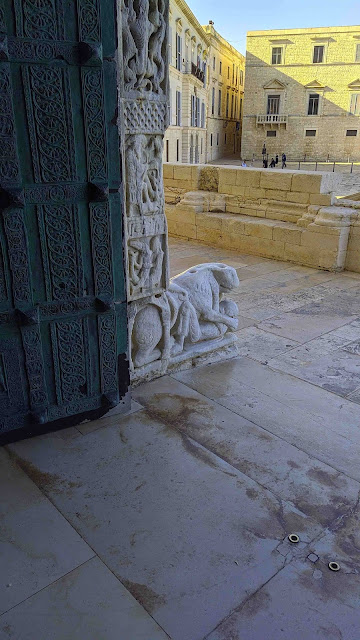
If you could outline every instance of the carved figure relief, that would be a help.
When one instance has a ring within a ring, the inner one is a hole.
[[[139,135],[129,136],[126,139],[126,155],[127,189],[128,215],[131,216],[156,214],[163,211],[162,159],[162,138],[159,136],[148,136],[140,134]]]
[[[161,286],[163,267],[163,262],[164,252],[162,246],[162,238],[158,236],[150,238],[140,238],[130,240],[128,246],[129,268],[130,293],[133,297],[136,293],[143,293],[148,291],[152,293]]]
[[[159,95],[164,94],[166,90],[165,78],[166,74],[166,29],[165,0],[144,0],[140,2],[136,0],[124,0],[122,8],[122,21],[124,73],[124,82],[125,92],[133,91],[148,92]]]
[[[190,354],[202,343],[221,339],[229,332],[235,331],[238,326],[238,308],[236,303],[223,297],[239,284],[236,270],[224,264],[216,263],[207,263],[192,268],[173,278],[168,289],[163,296],[163,305],[167,305],[169,316],[169,322],[167,326],[164,322],[160,311],[151,303],[140,309],[134,320],[132,338],[133,362],[136,367],[148,365],[162,356],[161,345],[167,339],[170,345],[170,357],[174,357],[186,351]],[[163,335],[168,332],[168,336]]]

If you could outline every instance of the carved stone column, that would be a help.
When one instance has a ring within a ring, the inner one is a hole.
[[[165,373],[168,368],[190,364],[208,353],[221,350],[228,352],[235,336],[227,334],[237,328],[237,306],[229,300],[222,300],[223,293],[239,284],[235,270],[225,265],[202,265],[193,269],[169,282],[167,231],[164,203],[162,160],[163,154],[163,136],[168,123],[168,0],[122,0],[120,20],[122,25],[122,50],[119,55],[123,65],[120,91],[121,117],[125,148],[125,174],[126,196],[125,239],[126,246],[130,361],[130,370],[133,381],[149,379]]]
[[[122,32],[122,51],[119,55],[123,65],[123,80],[120,91],[125,141],[125,168],[126,202],[125,238],[126,246],[129,329],[129,341],[132,337],[134,321],[138,314],[149,305],[152,321],[146,330],[150,333],[156,331],[155,327],[164,325],[168,305],[164,293],[169,285],[167,231],[164,204],[162,164],[163,140],[168,118],[168,0],[122,0],[121,12]],[[170,348],[163,340],[161,346],[152,356],[157,362],[155,368],[159,373],[166,370],[166,362]],[[130,363],[133,376],[136,368],[143,367],[146,359],[137,356],[133,341],[130,356]]]

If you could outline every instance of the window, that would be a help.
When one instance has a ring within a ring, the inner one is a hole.
[[[177,139],[176,144],[176,159],[178,163],[179,161],[179,139]]]
[[[276,65],[278,65],[282,64],[282,47],[272,47],[272,53],[271,60],[271,64]]]
[[[212,91],[211,108],[211,114],[214,115],[215,107],[215,89],[213,86]]]
[[[229,79],[230,77],[230,67],[228,66],[227,78]]]
[[[219,144],[219,133],[217,133],[217,147]]]
[[[316,137],[316,129],[306,129],[305,132],[305,137]]]
[[[213,135],[211,132],[210,139],[210,146],[214,145],[213,144]]]
[[[204,79],[203,84],[204,84],[204,88],[206,88],[206,64],[204,61],[202,65],[202,70],[204,75]]]
[[[196,98],[195,109],[195,127],[200,127],[200,98]]]
[[[244,71],[240,70],[240,85],[243,85],[243,72]]]
[[[235,65],[233,62],[232,71],[232,84],[234,84],[235,76]]]
[[[202,155],[203,151],[203,138],[201,138],[200,143],[201,147],[199,148],[201,149],[200,152]]]
[[[191,134],[190,141],[190,154],[189,152],[190,164],[194,163],[193,162],[194,153],[193,138],[193,134]]]
[[[243,102],[241,98],[240,100],[240,109],[239,116],[240,120],[242,116],[242,104]]]
[[[232,93],[231,98],[231,119],[233,119],[234,115],[234,96]]]
[[[205,105],[204,101],[202,101],[201,108],[201,127],[204,128],[205,128]]]
[[[213,58],[213,70],[215,70],[216,60],[215,55]]]
[[[224,139],[225,145],[227,142],[227,135],[225,132]]]
[[[181,126],[181,93],[180,91],[176,91],[176,126]]]
[[[236,67],[236,75],[235,84],[237,87],[238,81],[238,67]]]
[[[220,89],[218,92],[218,116],[222,115],[221,114],[221,106],[222,94]]]
[[[353,94],[351,95],[350,108],[350,114],[355,115],[360,115],[360,95],[358,92],[357,94]]]
[[[313,55],[313,63],[322,63],[324,60],[324,49],[325,49],[324,45],[320,45],[318,46],[314,46]]]
[[[280,104],[280,95],[268,95],[267,102],[267,114],[271,115],[275,115],[279,114]]]
[[[355,62],[360,62],[360,43],[359,43],[357,44],[356,45]]]
[[[219,74],[222,75],[222,61],[220,61],[219,64]]]
[[[181,37],[177,32],[176,37],[176,69],[180,70],[181,72],[182,66],[182,57],[181,59],[182,51],[182,41]]]
[[[166,162],[169,162],[169,140],[166,140]]]
[[[169,62],[171,65],[173,64],[172,59],[172,52],[173,48],[172,41],[172,29],[170,25],[169,26]]]
[[[319,109],[319,94],[310,94],[309,96],[308,111],[308,115],[318,115]]]
[[[226,99],[226,118],[228,118],[229,114],[229,92],[227,92]]]
[[[268,130],[267,133],[267,137],[276,137],[276,133],[278,133],[274,130]]]
[[[346,137],[356,137],[358,132],[356,131],[358,130],[356,130],[351,129],[346,131]]]
[[[191,126],[195,126],[195,97],[193,94],[191,97]]]
[[[237,110],[238,112],[237,105],[237,96],[235,96],[235,108],[234,117],[236,120],[237,116]]]

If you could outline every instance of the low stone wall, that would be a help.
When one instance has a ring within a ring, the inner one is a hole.
[[[208,245],[238,250],[243,253],[248,253],[328,270],[340,271],[345,268],[360,272],[360,203],[347,200],[337,200],[332,193],[338,188],[340,176],[335,173],[295,171],[216,166],[164,164],[164,188],[169,235],[198,241]]]

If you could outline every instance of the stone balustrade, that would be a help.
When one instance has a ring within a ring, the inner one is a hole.
[[[163,167],[166,210],[169,235],[195,240],[206,244],[327,270],[336,271],[347,269],[360,272],[360,203],[346,199],[336,199],[333,193],[338,187],[340,176],[334,173],[279,170],[220,166],[167,164]]]

